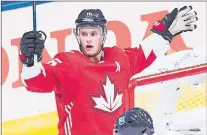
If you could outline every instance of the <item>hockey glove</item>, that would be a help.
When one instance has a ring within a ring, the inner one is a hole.
[[[41,61],[42,57],[42,52],[44,48],[44,44],[46,39],[46,34],[44,32],[40,31],[37,32],[32,31],[24,33],[21,39],[20,46],[20,59],[23,64],[24,64],[28,67],[29,67],[33,66],[34,62],[34,56],[36,53],[37,57],[37,60],[38,62]],[[43,36],[44,34],[44,38]],[[43,38],[45,39],[42,39]]]
[[[160,35],[166,40],[167,40],[170,42],[172,41],[173,37],[174,37],[179,34],[183,32],[189,31],[193,31],[197,26],[195,24],[191,24],[198,20],[196,11],[189,13],[192,9],[192,6],[187,7],[186,5],[179,10],[176,8],[170,13],[166,15],[163,19],[156,22],[155,23],[152,28],[151,31]]]

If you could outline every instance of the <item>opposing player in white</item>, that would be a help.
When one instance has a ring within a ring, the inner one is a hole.
[[[200,115],[205,116],[205,110],[203,109],[194,110],[193,112],[187,111],[183,114],[182,112],[178,113],[175,113],[177,100],[179,96],[180,92],[177,88],[179,85],[179,81],[169,81],[161,84],[165,87],[171,89],[165,89],[161,94],[161,104],[151,115],[145,110],[141,108],[134,108],[129,110],[118,118],[115,124],[114,131],[114,135],[185,135],[189,134],[194,135],[203,135],[206,133],[204,129],[206,128],[201,126],[204,125],[205,119],[200,118],[196,116],[196,121],[192,118],[196,113]],[[159,73],[183,67],[187,67],[201,64],[206,63],[206,58],[200,55],[192,50],[185,50],[158,58],[154,63],[140,73],[135,75],[131,79],[137,78],[143,76],[155,73]],[[182,9],[177,15],[170,28],[172,35],[181,29],[189,30],[190,27],[197,27],[192,25],[183,25],[187,20],[189,21],[187,15],[186,17],[186,10]],[[199,83],[206,77],[205,75],[195,81]],[[187,14],[192,16],[196,15],[195,11],[194,13],[187,13]],[[169,33],[164,33],[167,34],[166,39],[170,38]],[[196,20],[194,17],[191,21]],[[158,24],[161,22],[157,22]]]
[[[159,105],[151,116],[153,120],[154,129],[155,133],[152,135],[183,135],[187,134],[198,135],[206,135],[206,118],[199,116],[206,116],[206,108],[201,108],[193,110],[182,112],[176,112],[176,106],[180,93],[181,95],[181,90],[179,90],[179,86],[183,81],[176,79],[170,81],[162,82],[162,84],[165,89],[161,93],[160,102],[161,104]],[[131,79],[137,78],[149,75],[152,75],[156,73],[160,73],[186,67],[189,67],[206,63],[206,57],[198,52],[192,49],[193,50],[186,50],[180,51],[175,53],[160,57],[156,59],[154,63],[140,73],[133,76]],[[195,77],[188,77],[188,83],[193,84],[201,84],[206,78],[206,74],[201,75],[195,81]],[[172,24],[178,23],[183,20],[179,18],[182,17],[182,12],[179,12],[177,19]],[[184,25],[176,25],[175,31]],[[172,27],[173,29],[173,24]]]

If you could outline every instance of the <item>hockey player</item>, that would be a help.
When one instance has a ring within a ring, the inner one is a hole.
[[[191,24],[197,20],[196,13],[192,12],[192,7],[185,6],[182,11],[179,12],[177,8],[154,25],[152,29],[154,33],[144,40],[140,46],[141,47],[121,49],[114,47],[103,47],[107,32],[106,25],[108,23],[100,9],[89,9],[81,11],[76,21],[76,28],[74,32],[80,47],[80,51],[74,50],[67,52],[62,52],[55,55],[53,59],[46,64],[41,62],[45,39],[42,39],[43,36],[41,32],[26,32],[21,39],[20,58],[23,65],[21,76],[22,81],[28,91],[43,93],[54,91],[56,99],[59,121],[58,125],[59,135],[112,135],[114,122],[126,109],[126,90],[130,77],[135,74],[140,72],[147,67],[159,56],[163,56],[173,37],[184,31],[191,31],[195,29],[197,25]]]

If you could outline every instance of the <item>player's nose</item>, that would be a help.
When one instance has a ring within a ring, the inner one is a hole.
[[[86,39],[87,43],[91,43],[91,38],[89,37],[87,37],[87,41]]]

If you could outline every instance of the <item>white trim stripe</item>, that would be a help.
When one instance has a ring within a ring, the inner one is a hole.
[[[71,110],[73,105],[72,101],[69,105],[65,105],[65,111],[66,111],[68,115],[65,122],[64,126],[65,132],[66,135],[73,135],[71,133],[72,123]]]
[[[117,66],[117,68],[115,72],[120,72],[120,65],[116,60],[115,62]]]
[[[70,112],[71,110],[71,106],[70,105],[66,105],[66,106],[69,110]]]
[[[70,113],[70,109],[69,111],[67,106],[65,106],[65,109],[68,115]]]
[[[68,135],[67,127],[67,123],[65,121],[64,125],[65,135]]]
[[[68,129],[68,131],[69,135],[71,135],[71,129],[69,121],[69,117],[67,117],[66,121]]]
[[[72,122],[71,113],[69,113],[69,118],[71,127],[72,129]]]

